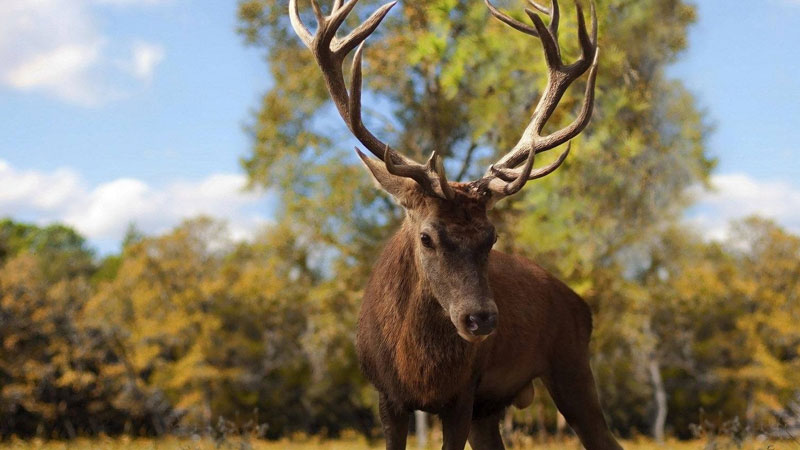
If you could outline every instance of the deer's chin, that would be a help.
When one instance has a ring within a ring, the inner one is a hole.
[[[492,334],[486,335],[473,335],[468,332],[464,332],[460,330],[456,331],[460,337],[469,343],[473,344],[477,344],[482,342],[486,340]]]

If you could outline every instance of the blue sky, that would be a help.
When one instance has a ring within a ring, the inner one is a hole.
[[[709,117],[717,127],[709,142],[711,149],[720,158],[719,173],[743,172],[760,179],[782,180],[800,188],[800,164],[796,160],[796,150],[800,149],[800,48],[800,0],[762,0],[758,2],[748,2],[748,7],[732,7],[733,2],[721,0],[707,0],[698,2],[700,21],[691,31],[689,51],[674,68],[672,74],[682,79],[709,113]]]
[[[245,180],[237,160],[248,152],[249,141],[243,130],[268,83],[267,69],[258,51],[244,47],[236,32],[236,0],[1,0],[0,5],[0,147],[0,215],[40,223],[63,221],[75,227],[103,252],[115,250],[128,223],[135,222],[146,232],[163,232],[187,217],[205,213],[228,220],[236,238],[249,237],[269,220],[273,202],[268,194],[241,191]],[[669,72],[685,81],[717,128],[708,144],[721,163],[713,180],[718,190],[698,196],[700,201],[688,217],[710,236],[724,236],[727,220],[756,212],[771,217],[800,233],[800,164],[795,160],[800,135],[800,0],[761,0],[736,9],[729,0],[699,0],[700,22],[692,29],[689,49]]]
[[[713,181],[717,191],[702,196],[699,205],[690,211],[689,218],[709,236],[724,237],[728,219],[756,213],[774,219],[796,233],[800,233],[800,81],[800,0],[760,0],[756,2],[734,2],[723,0],[698,0],[699,21],[691,30],[689,48],[669,73],[680,78],[695,95],[715,129],[709,140],[709,149],[720,161]]]

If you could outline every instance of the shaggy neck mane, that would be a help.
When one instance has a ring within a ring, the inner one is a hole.
[[[426,282],[419,272],[414,247],[415,234],[408,223],[404,223],[386,247],[376,267],[368,289],[379,295],[380,303],[378,314],[382,316],[380,333],[390,355],[402,388],[421,405],[435,407],[441,398],[450,398],[453,386],[463,385],[460,380],[454,380],[453,376],[471,377],[475,347],[468,344],[458,336],[454,326],[438,302],[425,287]]]
[[[391,304],[406,322],[409,314],[425,312],[438,304],[427,288],[427,282],[419,271],[417,263],[413,238],[414,233],[408,222],[404,222],[402,226],[389,242],[385,249],[378,265],[375,270],[375,274],[380,274],[379,278],[385,281],[386,293],[392,299]]]

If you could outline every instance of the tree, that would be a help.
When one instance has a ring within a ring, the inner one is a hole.
[[[737,256],[741,269],[736,297],[743,313],[734,319],[735,329],[740,338],[738,342],[740,359],[735,366],[726,368],[720,373],[723,377],[736,383],[746,402],[745,416],[749,425],[774,425],[774,414],[781,411],[798,395],[800,383],[800,329],[796,326],[800,315],[800,262],[800,238],[789,233],[771,221],[757,218],[750,218],[736,224],[731,240],[733,247],[732,253]]]
[[[126,388],[115,401],[129,409],[137,410],[141,399],[146,398],[157,404],[162,404],[161,413],[154,423],[155,433],[165,433],[179,420],[188,426],[210,426],[215,401],[222,401],[220,396],[212,395],[237,375],[237,368],[215,363],[214,355],[224,334],[224,319],[218,312],[224,298],[220,297],[216,274],[221,270],[225,244],[222,226],[208,219],[199,219],[184,224],[166,236],[142,239],[125,247],[116,276],[111,280],[101,284],[97,293],[86,306],[87,325],[99,329],[112,345],[117,359],[109,362],[107,370],[123,375]]]
[[[187,222],[164,236],[139,239],[125,248],[116,277],[102,285],[85,310],[91,326],[98,327],[113,344],[117,358],[108,369],[125,374],[129,391],[138,395],[117,400],[132,409],[141,397],[159,400],[166,406],[158,420],[155,432],[167,432],[174,426],[209,430],[221,417],[241,427],[250,421],[263,426],[266,437],[277,438],[294,432],[335,433],[342,428],[336,417],[327,417],[328,405],[336,405],[339,411],[352,417],[345,424],[358,427],[359,420],[368,424],[361,429],[371,429],[371,409],[349,399],[353,357],[339,340],[340,333],[326,335],[309,325],[310,320],[335,320],[335,304],[309,302],[306,297],[319,275],[310,267],[292,228],[282,226],[270,227],[252,243],[233,244],[227,241],[224,225],[206,218]],[[337,361],[341,368],[320,373],[320,361]],[[323,299],[326,285],[318,284],[315,292]],[[333,323],[324,330],[336,329]]]
[[[0,223],[0,263],[23,252],[28,252],[37,256],[47,277],[52,280],[67,276],[83,275],[89,273],[93,270],[93,253],[87,245],[85,239],[72,229],[66,226],[57,224],[43,227],[15,222],[9,219],[2,219]]]
[[[648,264],[644,266],[638,278],[648,293],[647,302],[646,328],[651,341],[649,359],[661,378],[660,395],[667,396],[667,401],[660,405],[655,417],[661,421],[653,423],[661,434],[667,424],[681,437],[691,437],[689,425],[702,422],[698,416],[702,410],[712,411],[720,417],[733,417],[740,409],[731,385],[721,381],[715,372],[730,364],[729,356],[739,357],[737,338],[731,326],[741,306],[734,300],[732,292],[740,282],[737,262],[720,243],[708,243],[686,228],[675,226],[660,234],[650,249]]]
[[[742,417],[753,430],[775,425],[775,415],[783,410],[797,394],[800,339],[794,322],[800,315],[797,285],[799,272],[800,240],[769,221],[753,218],[735,224],[733,233],[725,243],[705,242],[683,228],[674,228],[663,234],[652,248],[650,263],[640,276],[650,295],[649,329],[654,338],[653,357],[664,376],[663,390],[669,394],[670,425],[683,437],[689,437],[689,425],[703,420],[697,415],[702,409],[720,420]]]
[[[129,413],[110,403],[116,388],[113,378],[104,372],[105,362],[114,358],[103,340],[98,339],[94,330],[84,328],[81,323],[82,310],[92,291],[90,280],[94,272],[92,252],[87,248],[84,239],[74,231],[64,226],[56,225],[42,228],[6,220],[0,223],[0,246],[3,250],[0,259],[0,437],[15,434],[22,436],[38,434],[48,437],[73,437],[78,433],[119,432]]]

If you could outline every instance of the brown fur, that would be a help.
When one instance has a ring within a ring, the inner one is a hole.
[[[432,294],[437,285],[451,280],[435,279],[421,267],[422,254],[426,251],[419,242],[419,233],[434,224],[443,224],[443,236],[454,243],[456,253],[480,259],[480,252],[474,250],[479,235],[490,228],[484,200],[473,198],[459,185],[458,198],[450,202],[419,196],[413,189],[407,193],[393,193],[407,208],[408,216],[402,227],[389,242],[378,260],[366,289],[358,325],[357,348],[362,369],[381,394],[381,413],[387,438],[387,449],[404,448],[407,414],[413,410],[424,410],[442,416],[446,448],[461,449],[468,436],[474,448],[503,448],[494,419],[499,418],[506,407],[514,403],[524,407],[531,403],[533,394],[532,381],[541,376],[563,413],[588,449],[618,449],[618,445],[608,431],[599,406],[588,361],[588,346],[592,327],[590,309],[577,294],[536,264],[521,257],[492,250],[484,267],[489,289],[472,307],[485,307],[490,302],[496,305],[498,321],[496,330],[481,342],[469,342],[460,336],[451,314],[445,309],[457,307],[458,298],[443,302]],[[480,291],[480,285],[459,272],[459,281]],[[466,258],[455,264],[472,265]],[[468,288],[461,295],[474,295]]]

